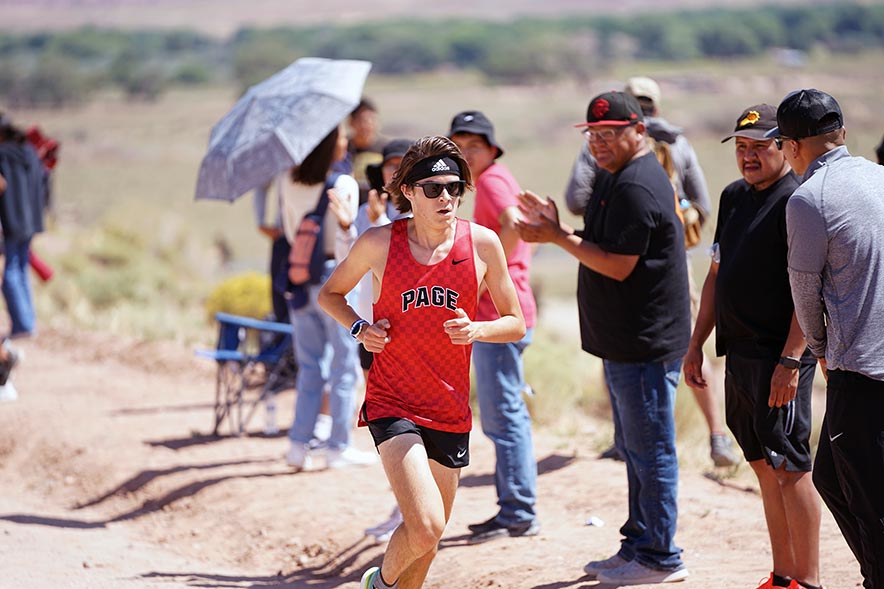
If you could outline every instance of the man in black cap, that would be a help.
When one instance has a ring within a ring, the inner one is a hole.
[[[676,530],[678,469],[673,409],[682,360],[691,336],[687,269],[684,251],[684,234],[669,177],[647,145],[644,118],[636,98],[624,92],[608,92],[591,100],[584,126],[590,149],[600,170],[584,215],[585,229],[578,233],[560,221],[555,203],[527,191],[520,196],[527,221],[516,223],[523,240],[555,243],[580,261],[577,294],[583,350],[603,359],[615,424],[615,444],[626,462],[629,493],[629,517],[620,530],[623,537],[619,551],[607,559],[589,562],[583,570],[605,584],[632,585],[679,581],[689,576],[673,538]]]
[[[866,589],[884,587],[884,337],[884,168],[863,158],[850,156],[845,144],[846,133],[840,106],[831,95],[812,88],[787,94],[777,109],[777,126],[766,135],[776,139],[795,172],[803,179],[786,206],[786,218],[789,243],[788,270],[797,317],[811,351],[828,375],[826,410],[814,467],[813,481],[858,560]]]
[[[726,355],[725,393],[727,422],[759,482],[774,561],[771,575],[758,589],[812,587],[819,586],[819,544],[820,504],[810,476],[811,398],[815,363],[795,318],[787,269],[786,204],[799,181],[773,140],[765,137],[765,133],[776,126],[776,108],[765,103],[749,107],[738,116],[734,129],[722,142],[734,138],[736,161],[743,178],[728,185],[721,194],[713,248],[713,257],[703,288],[698,316],[683,367],[687,385],[704,390],[708,384],[702,373],[703,357],[702,347],[715,327],[717,356]]]
[[[681,129],[662,117],[660,105],[662,97],[659,85],[651,78],[636,75],[626,81],[624,91],[635,97],[641,107],[650,144],[667,172],[678,195],[687,234],[691,236],[690,242],[686,241],[688,260],[692,321],[698,311],[699,293],[690,270],[690,257],[701,238],[701,230],[712,213],[706,180],[695,151]],[[719,380],[713,380],[705,390],[690,388],[709,428],[710,456],[715,466],[722,467],[738,465],[739,459],[726,432],[719,406],[721,396]],[[582,216],[592,191],[598,167],[589,150],[589,145],[584,143],[575,161],[565,191],[565,200],[570,212]],[[602,453],[602,457],[620,459],[617,449],[613,447]],[[711,378],[712,369],[706,366],[707,378]]]
[[[494,442],[496,455],[495,482],[499,511],[486,521],[469,525],[471,543],[478,543],[497,538],[535,536],[539,531],[535,508],[537,492],[537,466],[534,454],[531,421],[523,395],[526,386],[523,377],[522,353],[531,342],[536,316],[536,306],[529,280],[531,249],[529,244],[521,240],[515,227],[518,216],[518,198],[521,188],[507,167],[497,161],[504,152],[495,138],[494,126],[481,111],[465,111],[456,115],[451,122],[449,136],[462,152],[476,181],[473,221],[494,231],[500,238],[507,260],[507,269],[514,283],[527,327],[526,335],[517,343],[474,343],[472,353],[481,425],[484,433]],[[499,315],[487,291],[480,299],[477,318],[481,320],[492,320]]]

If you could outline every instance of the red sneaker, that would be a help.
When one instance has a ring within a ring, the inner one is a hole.
[[[787,587],[778,586],[773,584],[773,573],[771,573],[768,579],[764,580],[756,589],[805,589],[800,586],[798,582],[792,579]]]

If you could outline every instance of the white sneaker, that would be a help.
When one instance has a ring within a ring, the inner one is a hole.
[[[613,569],[624,566],[630,562],[622,558],[618,553],[606,559],[595,561],[591,561],[583,567],[584,572],[589,575],[596,576],[603,571]]]
[[[351,466],[356,466],[376,464],[378,461],[378,457],[376,453],[367,452],[359,450],[351,446],[341,449],[329,449],[327,452],[327,467],[333,469]]]
[[[288,465],[298,470],[311,470],[313,466],[310,451],[307,445],[293,442],[285,456],[286,461]]]
[[[620,567],[602,571],[598,574],[597,578],[600,583],[622,586],[627,585],[639,585],[663,583],[681,581],[687,578],[689,574],[686,568],[670,571],[653,569],[633,560]]]
[[[7,380],[7,381],[4,385],[0,386],[0,402],[10,402],[14,401],[18,399],[18,394],[16,390],[13,385],[11,380]]]
[[[317,417],[313,432],[313,437],[321,442],[326,442],[330,438],[332,427],[332,419],[330,415],[322,414],[320,413]]]
[[[401,512],[397,505],[388,519],[381,523],[365,530],[365,535],[374,537],[375,542],[379,544],[388,542],[393,533],[403,521]]]

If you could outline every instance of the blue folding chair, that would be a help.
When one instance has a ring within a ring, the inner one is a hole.
[[[224,313],[217,313],[215,317],[219,324],[219,333],[216,348],[211,350],[203,349],[196,351],[196,355],[216,361],[217,371],[213,434],[217,436],[223,423],[227,419],[232,435],[244,435],[247,425],[260,405],[269,401],[279,391],[294,387],[297,366],[294,355],[292,328],[290,324],[266,321]]]

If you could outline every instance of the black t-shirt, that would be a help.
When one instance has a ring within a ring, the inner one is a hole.
[[[578,302],[583,350],[607,360],[622,362],[656,362],[673,360],[685,355],[690,335],[690,308],[683,226],[676,213],[674,190],[665,172],[652,152],[631,161],[615,175],[599,170],[594,190],[584,214],[585,227],[580,236],[611,253],[640,256],[633,272],[622,282],[607,277],[580,264],[578,279]]]
[[[715,287],[716,352],[719,356],[732,350],[751,357],[765,357],[780,354],[787,338],[794,309],[787,268],[787,240],[785,207],[790,196],[800,183],[796,175],[791,172],[765,190],[757,192],[743,179],[731,183],[722,192],[714,241],[718,246],[721,257]]]

